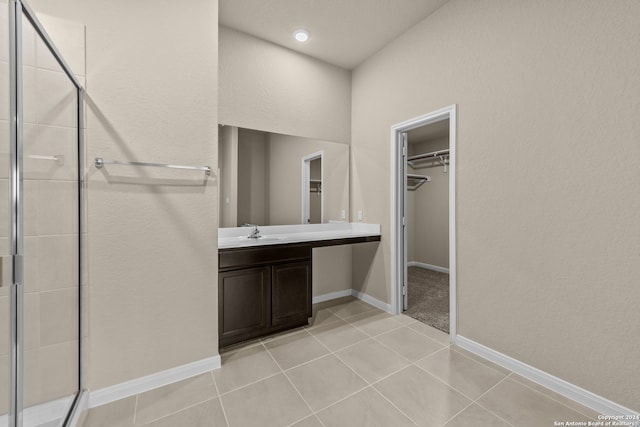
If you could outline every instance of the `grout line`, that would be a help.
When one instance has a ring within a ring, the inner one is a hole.
[[[398,324],[398,325],[386,331],[381,332],[373,335],[369,333],[368,334],[365,330],[358,326],[350,322],[347,323],[362,332],[371,338],[390,332],[391,332],[402,327],[406,326],[391,317],[389,318],[381,319],[383,320],[392,319],[394,322]]]
[[[482,361],[474,358],[464,353],[467,352],[477,357],[481,357],[472,353],[467,350],[464,352],[460,350],[465,350],[455,345],[450,345],[449,347],[458,354],[459,354],[477,363],[503,375],[510,376],[513,372],[509,370],[507,371],[510,373],[506,374],[488,364],[499,366],[483,358]],[[507,368],[502,368],[505,369]]]
[[[408,360],[412,363],[414,363],[415,362],[411,360],[404,356],[400,353],[394,348],[386,344],[377,338],[385,334],[381,334],[377,336],[371,338],[375,340],[375,341],[391,350],[395,353],[404,358]],[[436,352],[440,351],[448,346],[444,346],[440,343],[434,340],[430,340],[434,342],[440,347],[442,347],[442,349],[440,348],[439,349],[424,355],[419,359],[417,360],[421,360],[436,353]],[[410,329],[407,325],[402,327]],[[401,329],[400,328],[393,330],[395,331],[399,329]],[[393,332],[392,330],[388,333]],[[413,331],[416,332],[417,334],[417,331]]]
[[[473,405],[474,405],[474,401],[471,401],[470,403],[461,410],[452,416],[451,418],[447,419],[443,425],[443,427],[446,427],[446,425],[463,412]]]
[[[355,391],[340,399],[335,402],[324,407],[315,412],[314,415],[316,415],[342,402],[356,395],[357,394],[362,392],[368,388],[372,387],[371,386],[367,384],[366,386],[360,389]],[[320,417],[317,417],[321,422],[324,425],[320,419]]]
[[[477,398],[474,402],[477,405],[481,408],[485,410],[513,427],[516,427],[512,423],[505,419],[504,418],[480,403],[479,400],[486,395],[500,384],[508,379],[510,374],[506,376],[500,381],[492,387],[490,388]]]
[[[549,391],[553,392],[553,391],[539,384],[538,385],[546,390],[539,390],[532,387],[526,384],[521,382],[513,377],[511,375],[520,375],[512,371],[508,376],[510,379],[518,384],[523,386],[561,405],[570,410],[588,418],[593,421],[597,421],[589,415],[570,407],[564,403],[547,394],[545,391]],[[580,405],[580,403],[572,400],[574,402]]]
[[[213,371],[210,371],[211,376],[216,390],[217,395],[223,414],[227,427],[229,427],[230,426],[226,412],[217,384]],[[219,368],[222,369],[222,367]]]
[[[413,365],[427,374],[431,377],[464,397],[469,400],[470,400],[472,404],[475,400],[473,397],[469,396],[460,390],[449,384],[444,380],[434,375],[434,374],[418,365],[414,362]],[[505,378],[503,378],[499,380],[501,381]]]
[[[275,358],[266,347],[263,342],[263,346],[267,352],[276,364],[280,369],[282,373],[289,383],[300,397],[305,404],[308,408],[311,414],[312,415],[316,414],[315,413],[308,402],[304,398],[301,393],[292,381],[287,374],[282,368]],[[301,419],[304,419],[308,417],[308,415],[303,418]]]
[[[219,396],[221,397],[242,389],[260,382],[271,378],[283,373],[282,371],[264,377],[246,384],[230,390],[220,394]],[[279,365],[278,368],[280,368]]]
[[[398,407],[389,399],[381,392],[374,387],[372,385],[372,389],[395,408],[409,420],[415,425],[418,426],[418,423],[415,421],[410,417],[403,411]]]
[[[409,360],[409,364],[398,369],[372,382],[371,385],[374,386],[378,384],[396,374],[406,369],[410,366],[411,366],[411,362]]]
[[[336,351],[333,351],[316,337],[312,335],[314,339],[327,349],[330,353],[332,355],[335,357],[349,369],[357,376],[363,380],[365,384],[369,384],[369,382],[363,377],[359,374],[348,364],[343,360],[340,357],[337,353],[339,351],[345,350],[342,348]],[[364,341],[359,341],[358,343],[366,341],[367,340],[362,340]],[[347,346],[350,347],[352,346]]]
[[[155,418],[143,424],[139,426],[142,427],[155,422],[166,418],[180,413],[187,410],[198,406],[219,398],[219,396],[216,396],[194,404],[191,404],[187,406],[183,407],[176,411],[169,413],[158,418]],[[134,427],[139,427],[135,424],[134,422]]]
[[[474,400],[476,403],[487,394],[503,382],[509,378],[508,374],[493,386],[488,389]]]

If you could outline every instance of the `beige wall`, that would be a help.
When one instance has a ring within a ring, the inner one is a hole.
[[[218,128],[218,155],[219,175],[218,179],[219,195],[219,227],[236,227],[238,214],[238,128],[231,126],[220,126]]]
[[[356,69],[353,78],[352,212],[364,208],[367,222],[382,223],[382,242],[378,251],[354,249],[354,275],[367,293],[389,302],[390,282],[389,233],[390,224],[389,129],[392,124],[453,104],[458,104],[457,237],[459,334],[635,410],[640,410],[640,392],[636,379],[640,368],[639,313],[640,223],[637,218],[640,207],[640,170],[636,162],[640,155],[640,55],[640,2],[548,1],[474,2],[452,0]]]
[[[302,159],[306,156],[320,151],[324,152],[323,162],[324,172],[323,189],[324,193],[324,223],[332,220],[341,221],[341,210],[348,211],[349,199],[349,146],[345,144],[276,134],[270,134],[269,141],[269,224],[273,225],[294,224],[302,224],[302,187]]]
[[[200,172],[159,170],[109,166],[97,171],[89,162],[87,170],[88,187],[89,327],[89,389],[97,389],[217,355],[217,256],[215,242],[217,238],[217,185],[214,177],[204,183]],[[216,88],[217,74],[217,1],[193,0],[186,9],[182,4],[167,0],[113,1],[62,0],[55,2],[37,0],[30,2],[37,10],[86,24],[88,96],[87,119],[87,159],[102,156],[108,159],[131,160],[192,165],[206,164],[217,170]]]
[[[226,27],[219,27],[219,123],[284,134],[349,143],[350,137],[351,95],[351,72]]]
[[[412,199],[407,205],[408,227],[407,231],[410,242],[408,250],[408,261],[415,261],[449,269],[449,226],[448,209],[449,173],[444,173],[444,168],[438,160],[430,160],[416,163],[414,168],[408,167],[408,172],[428,176],[432,179],[407,195]],[[412,155],[431,152],[448,148],[449,144],[448,137],[413,144],[410,139],[408,154]]]
[[[268,158],[268,134],[261,132],[240,128],[238,132],[238,215],[237,225],[241,225],[245,223],[262,225],[267,224],[268,190],[269,165]]]

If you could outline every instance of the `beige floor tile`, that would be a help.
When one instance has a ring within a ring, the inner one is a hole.
[[[471,426],[492,427],[510,427],[511,425],[493,414],[474,404],[471,405],[446,424],[445,427],[467,427]]]
[[[345,319],[366,312],[374,310],[380,312],[382,311],[366,303],[356,299],[349,302],[329,307],[327,309],[335,314],[341,318]]]
[[[308,332],[303,330],[295,334],[290,335],[271,341],[265,343],[266,347],[275,359],[282,369],[288,369],[300,364],[304,363],[329,353],[329,351],[313,337]]]
[[[473,400],[478,398],[496,384],[507,376],[448,348],[444,350],[434,353],[419,361],[416,364],[444,382]]]
[[[408,325],[419,321],[411,317],[404,314],[400,314],[400,315],[395,316],[395,319],[400,322],[404,324],[404,325]]]
[[[333,355],[327,356],[289,370],[286,374],[313,411],[318,411],[366,387],[367,383],[358,376],[346,365]]]
[[[395,427],[414,426],[416,425],[385,399],[381,395],[371,388],[368,388],[318,413],[317,416],[325,427],[387,427],[391,426]]]
[[[319,326],[323,326],[330,323],[340,321],[340,318],[338,317],[330,311],[325,309],[314,311],[313,317],[309,321],[309,325],[305,328],[309,329],[314,328]]]
[[[543,395],[517,382],[507,378],[479,399],[476,403],[492,412],[514,425],[520,427],[530,427],[553,426],[555,421],[589,421],[590,419]]]
[[[212,426],[221,427],[227,425],[219,398],[215,398],[210,400],[147,424],[144,426],[155,427],[174,427],[178,426],[199,427],[208,427]]]
[[[306,327],[300,327],[291,329],[271,334],[267,336],[261,338],[261,342],[264,343],[270,342],[279,339],[286,337],[292,336],[300,333],[306,331]]]
[[[230,345],[220,349],[220,353],[221,355],[232,352],[257,346],[262,346],[263,339],[259,338],[250,340]]]
[[[325,309],[331,307],[333,307],[358,300],[352,296],[346,296],[342,297],[314,304],[313,303],[312,309],[313,311]]]
[[[410,328],[419,332],[440,343],[447,346],[450,345],[450,336],[447,334],[437,329],[425,324],[421,322],[416,322],[409,324]]]
[[[143,393],[138,396],[135,418],[136,425],[142,425],[211,399],[217,395],[213,379],[210,373],[206,373],[195,377],[184,380],[153,390]]]
[[[470,400],[414,365],[411,365],[403,370],[375,384],[374,387],[399,408],[415,422],[420,426],[441,426],[472,402]]]
[[[596,421],[600,413],[582,405],[579,403],[565,397],[539,384],[533,382],[517,374],[512,373],[509,378],[526,386],[533,389],[558,402]]]
[[[286,426],[311,414],[310,410],[298,393],[282,373],[221,396],[222,401],[230,427],[259,426],[263,427],[274,426]]]
[[[451,345],[451,349],[468,357],[493,369],[506,375],[510,374],[511,371],[486,359],[471,352],[461,348],[455,345]]]
[[[222,355],[222,368],[212,371],[220,394],[228,392],[232,390],[275,374],[282,372],[271,356],[264,347],[261,345],[251,347]]]
[[[311,416],[306,418],[292,425],[291,427],[323,427],[318,418],[314,415]]]
[[[88,412],[82,427],[132,427],[134,422],[134,416],[136,401],[136,396],[123,399],[104,405],[92,408]]]
[[[378,336],[375,339],[391,348],[406,358],[412,361],[416,361],[443,348],[443,345],[408,327],[403,327]]]
[[[339,358],[366,380],[371,383],[381,379],[409,365],[409,361],[373,339],[369,339],[336,353]]]
[[[367,335],[348,323],[340,321],[312,329],[309,332],[332,351],[337,351],[343,348],[369,338]]]
[[[394,319],[397,317],[384,312],[370,311],[359,315],[353,316],[348,319],[349,323],[361,330],[370,336],[375,336],[403,326],[403,324]]]

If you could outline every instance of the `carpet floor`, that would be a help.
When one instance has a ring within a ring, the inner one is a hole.
[[[435,271],[418,267],[408,267],[408,308],[405,312],[405,314],[421,322],[425,323],[446,333],[449,333],[449,274]]]

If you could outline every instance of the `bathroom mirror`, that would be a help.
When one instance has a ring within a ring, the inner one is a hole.
[[[347,221],[349,197],[349,145],[341,143],[274,133],[219,124],[219,193],[220,206],[219,219],[220,227],[237,227],[245,224],[268,225],[280,225],[326,223],[333,221]]]

